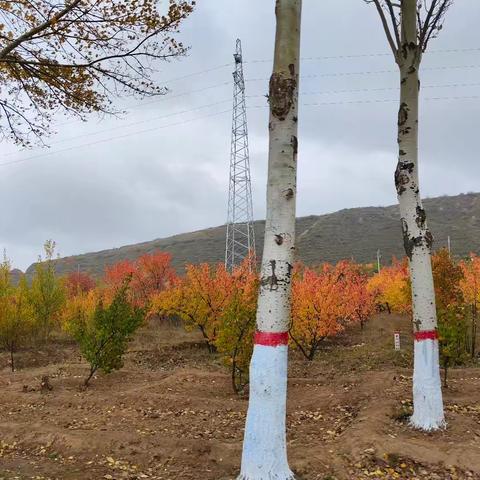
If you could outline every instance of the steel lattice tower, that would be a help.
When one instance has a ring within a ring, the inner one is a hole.
[[[255,244],[253,222],[253,213],[251,183],[249,159],[248,137],[244,80],[241,41],[236,39],[236,51],[234,55],[235,67],[233,74],[234,83],[232,127],[228,207],[226,235],[225,267],[230,271],[242,262],[245,257],[251,252],[255,255]]]

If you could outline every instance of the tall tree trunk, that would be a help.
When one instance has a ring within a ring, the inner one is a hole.
[[[270,103],[268,181],[267,190],[267,208],[264,246],[261,271],[261,282],[257,312],[257,330],[250,368],[250,397],[244,439],[240,480],[285,480],[295,478],[288,465],[286,450],[286,428],[285,423],[286,407],[288,334],[291,305],[291,276],[294,257],[295,231],[297,141],[297,120],[300,38],[301,0],[277,0],[275,12],[277,21],[273,72],[270,79],[269,98]]]
[[[425,211],[422,206],[419,188],[418,167],[418,132],[419,68],[421,60],[421,52],[417,44],[416,0],[402,0],[401,46],[397,59],[400,69],[400,105],[398,117],[398,133],[399,157],[395,177],[395,182],[399,202],[405,251],[409,259],[411,280],[414,334],[415,338],[414,347],[413,399],[414,409],[410,424],[424,430],[438,429],[444,425],[444,418],[439,365],[439,355],[435,298],[431,261],[431,250],[433,238],[427,227]]]

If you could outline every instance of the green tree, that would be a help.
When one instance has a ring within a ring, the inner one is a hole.
[[[448,369],[452,366],[461,365],[468,358],[468,329],[461,286],[464,275],[461,267],[452,258],[446,248],[436,251],[432,258],[432,264],[435,292],[438,323],[440,362],[444,370],[443,384],[447,386]]]
[[[461,365],[469,358],[467,341],[468,335],[468,324],[463,306],[457,305],[450,305],[447,309],[443,310],[439,317],[439,328],[438,326],[439,337],[440,361],[444,371],[443,380],[444,387],[447,387],[447,381],[448,369],[453,366]]]
[[[90,365],[90,371],[84,382],[84,386],[87,387],[92,377],[99,369],[107,373],[119,369],[123,366],[123,356],[127,348],[129,340],[144,319],[144,310],[131,305],[128,299],[128,281],[123,286],[116,291],[112,301],[109,305],[105,305],[102,299],[98,300],[94,309],[88,309],[89,301],[87,297],[86,308],[79,306],[73,309],[71,315],[66,321],[66,327],[69,332],[78,343],[81,353]]]
[[[5,250],[3,254],[3,259],[0,265],[0,296],[8,294],[11,288],[10,275],[11,265],[9,260],[7,257]]]
[[[255,323],[259,282],[256,273],[250,269],[251,258],[247,258],[242,265],[236,268],[231,275],[232,290],[220,316],[218,332],[215,341],[215,345],[218,351],[222,355],[224,363],[230,368],[232,385],[235,394],[241,393],[249,382],[249,365],[253,350],[253,338],[255,330]]]
[[[56,275],[53,261],[56,245],[54,241],[49,240],[44,243],[45,257],[45,261],[39,258],[39,262],[35,265],[35,270],[31,286],[29,298],[33,311],[35,325],[41,339],[45,342],[50,336],[53,328],[58,320],[65,302],[65,290],[63,284]]]

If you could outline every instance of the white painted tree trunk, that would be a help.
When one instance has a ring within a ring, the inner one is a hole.
[[[288,332],[291,306],[291,276],[294,257],[297,147],[297,123],[300,35],[301,0],[277,0],[275,9],[277,22],[273,71],[269,89],[270,116],[269,129],[270,133],[267,196],[267,209],[264,246],[261,271],[261,282],[257,313],[257,330],[250,368],[250,397],[244,439],[240,480],[289,480],[295,478],[287,462],[285,421],[286,413]]]
[[[433,238],[427,227],[425,211],[422,206],[419,188],[418,165],[418,140],[419,68],[421,60],[421,53],[417,43],[416,0],[402,0],[401,46],[397,59],[400,69],[400,105],[398,117],[398,133],[399,155],[395,176],[395,183],[399,202],[405,251],[409,259],[411,280],[414,334],[415,338],[414,355],[413,396],[414,411],[410,421],[414,427],[429,431],[445,426],[441,389],[435,297],[431,261],[431,250]]]

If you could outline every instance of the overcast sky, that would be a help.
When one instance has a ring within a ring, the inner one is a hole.
[[[170,95],[155,101],[124,101],[132,109],[121,119],[98,120],[95,116],[87,123],[61,119],[56,127],[58,133],[49,140],[50,148],[26,151],[5,142],[1,144],[0,167],[0,247],[5,247],[15,266],[24,269],[38,257],[45,239],[55,238],[62,256],[110,248],[222,224],[226,219],[229,151],[230,147],[233,52],[237,36],[243,41],[255,218],[264,218],[268,136],[266,99],[274,39],[274,0],[198,0],[196,10],[182,27],[181,40],[192,47],[187,57],[169,64],[159,64],[158,81],[172,89]],[[321,214],[349,207],[388,205],[396,202],[393,177],[396,160],[396,123],[398,74],[374,8],[358,0],[304,0],[303,10],[299,150],[298,215]],[[480,190],[478,151],[480,92],[480,41],[478,34],[479,0],[455,0],[440,36],[432,42],[423,63],[420,138],[422,195],[426,197]],[[168,81],[190,74],[182,80]]]

